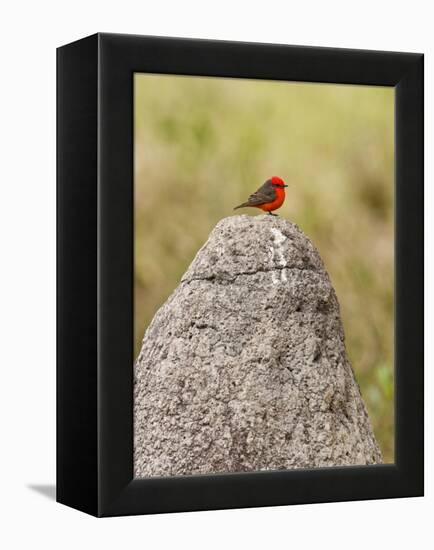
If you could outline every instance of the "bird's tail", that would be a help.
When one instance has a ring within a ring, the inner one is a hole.
[[[250,206],[248,202],[245,202],[241,204],[235,207],[234,206],[234,210],[238,209],[243,207]]]

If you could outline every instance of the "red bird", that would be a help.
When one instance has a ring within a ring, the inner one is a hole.
[[[258,190],[251,194],[247,201],[234,208],[233,210],[244,207],[256,207],[268,212],[271,215],[277,215],[271,212],[281,207],[285,199],[285,187],[288,187],[280,177],[273,176],[264,183]]]

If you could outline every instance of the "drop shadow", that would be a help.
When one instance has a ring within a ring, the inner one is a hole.
[[[28,483],[27,488],[36,492],[42,495],[51,500],[55,500],[56,498],[56,486],[53,484],[29,484]]]

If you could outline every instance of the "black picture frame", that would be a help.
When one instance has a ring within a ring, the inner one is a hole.
[[[423,415],[423,54],[418,54],[105,34],[96,34],[57,49],[57,455],[57,501],[96,516],[109,516],[417,496],[423,495],[424,420]],[[368,466],[140,479],[133,479],[133,77],[137,72],[388,86],[395,86],[396,100],[395,365],[395,464]]]

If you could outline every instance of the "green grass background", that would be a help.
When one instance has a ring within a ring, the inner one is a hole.
[[[386,462],[394,462],[394,377],[393,373],[394,257],[394,92],[392,88],[136,74],[134,82],[135,162],[135,350],[137,355],[144,331],[155,313],[177,285],[182,275],[219,219],[233,214],[233,209],[270,176],[279,175],[289,184],[286,203],[277,213],[299,225],[319,249],[339,298],[348,352]],[[236,213],[260,214],[260,210],[250,209]]]

